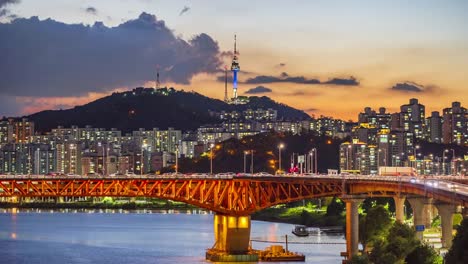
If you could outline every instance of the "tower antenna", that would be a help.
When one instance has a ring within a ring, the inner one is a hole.
[[[234,55],[238,54],[237,53],[236,46],[236,33],[234,36]]]
[[[156,68],[157,72],[155,85],[155,89],[159,89],[160,87],[159,72],[159,65],[157,65]]]
[[[236,35],[234,35],[234,52],[231,66],[231,70],[233,73],[233,96],[232,100],[234,104],[238,103],[237,88],[237,77],[238,73],[240,70],[239,64],[237,56],[237,42]]]

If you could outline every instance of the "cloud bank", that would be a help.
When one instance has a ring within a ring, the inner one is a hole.
[[[262,86],[257,86],[257,87],[249,89],[249,90],[244,93],[247,94],[254,94],[267,93],[271,93],[272,91],[272,89]]]
[[[189,84],[192,77],[199,73],[215,73],[221,64],[218,44],[209,35],[202,33],[187,41],[175,36],[173,31],[168,28],[163,20],[158,20],[154,15],[143,13],[136,19],[130,20],[115,27],[107,27],[100,21],[91,26],[80,24],[66,24],[50,19],[40,20],[36,17],[15,19],[10,23],[0,23],[0,65],[0,96],[40,96],[44,97],[61,96],[78,96],[93,92],[104,92],[116,87],[133,86],[155,78],[156,64],[166,71],[161,72],[161,80],[184,84]]]
[[[247,79],[244,83],[251,84],[256,84],[279,83],[284,83],[307,84],[312,84],[314,85],[319,84],[328,85],[351,86],[357,86],[360,84],[358,80],[352,76],[348,78],[332,78],[327,81],[323,82],[318,79],[313,79],[315,78],[310,79],[303,76],[291,76],[284,72],[277,76],[260,75],[252,78]]]
[[[427,86],[425,86],[418,84],[414,82],[405,82],[401,83],[397,83],[389,89],[393,91],[395,91],[407,93],[418,93],[431,92],[435,87],[431,85]]]

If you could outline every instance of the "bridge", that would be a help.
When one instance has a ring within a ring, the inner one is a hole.
[[[358,206],[366,197],[394,197],[397,221],[404,221],[404,203],[407,198],[414,212],[414,224],[418,238],[422,239],[422,226],[430,224],[432,207],[436,207],[441,217],[443,247],[451,247],[453,215],[458,208],[463,208],[464,216],[467,216],[468,200],[468,178],[446,176],[430,177],[379,176],[367,175],[283,175],[277,176],[266,174],[188,174],[154,175],[88,176],[0,175],[0,196],[13,198],[26,197],[137,197],[159,198],[179,201],[215,212],[214,222],[215,240],[214,251],[237,255],[245,254],[249,251],[250,231],[250,215],[255,212],[272,206],[310,198],[331,197],[338,197],[346,203],[346,234],[347,254],[349,258],[358,252]]]

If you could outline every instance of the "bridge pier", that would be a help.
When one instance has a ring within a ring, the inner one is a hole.
[[[412,208],[413,212],[413,221],[414,227],[416,231],[416,238],[422,241],[423,237],[423,231],[418,231],[417,226],[424,226],[424,218],[423,214],[425,205],[427,202],[427,198],[421,197],[415,197],[413,198],[408,198],[408,200]]]
[[[432,198],[426,198],[426,202],[425,202],[423,211],[424,223],[426,229],[431,228],[433,218],[434,214],[435,216],[434,209]]]
[[[359,238],[359,217],[358,210],[360,203],[365,199],[359,198],[348,197],[350,198],[341,198],[346,204],[346,240],[347,256],[350,260],[354,254],[355,256],[358,252]]]
[[[214,229],[215,243],[213,247],[206,252],[206,259],[211,261],[220,262],[258,261],[258,255],[250,253],[250,239],[251,221],[250,216],[231,216],[219,214],[214,215]]]
[[[452,237],[453,225],[453,215],[456,211],[456,209],[455,205],[442,203],[436,205],[439,214],[441,218],[442,234],[442,247],[445,248],[450,248],[452,244],[453,236]]]
[[[395,211],[396,221],[403,223],[405,219],[404,206],[406,198],[405,196],[395,196],[393,197],[395,204]]]

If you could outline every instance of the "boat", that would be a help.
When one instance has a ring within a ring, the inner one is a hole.
[[[300,225],[296,225],[292,231],[293,234],[297,236],[304,237],[309,236],[309,232],[306,227],[307,226]]]
[[[302,254],[297,253],[288,251],[286,248],[286,250],[280,245],[273,245],[269,247],[262,251],[258,251],[259,260],[268,262],[297,261],[305,261],[305,256]]]

